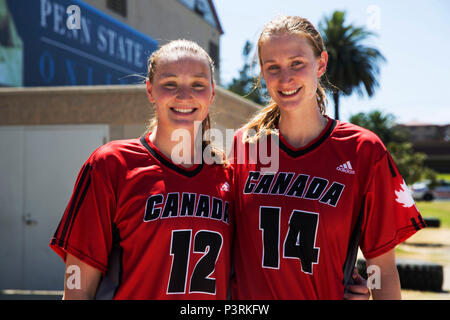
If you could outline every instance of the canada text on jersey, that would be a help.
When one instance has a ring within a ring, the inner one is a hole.
[[[182,192],[181,197],[179,192],[172,192],[174,193],[160,194],[152,195],[147,199],[144,218],[144,222],[154,221],[159,218],[188,217],[208,218],[221,221],[229,225],[229,202],[209,195]]]
[[[288,172],[268,173],[262,174],[258,171],[250,171],[245,184],[243,192],[245,194],[280,195],[302,198],[312,200],[317,200],[322,203],[335,207],[339,200],[346,185],[336,182],[330,183],[328,180],[320,177],[311,177],[305,174],[294,175],[296,173]]]

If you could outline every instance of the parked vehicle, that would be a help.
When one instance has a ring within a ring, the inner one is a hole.
[[[450,199],[450,182],[445,180],[439,180],[436,186],[432,187],[430,186],[431,182],[429,181],[425,181],[416,183],[411,186],[411,191],[414,199],[417,200],[431,201],[435,199]]]

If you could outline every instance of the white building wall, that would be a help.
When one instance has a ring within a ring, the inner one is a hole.
[[[64,283],[64,264],[61,258],[49,248],[49,243],[57,227],[72,193],[78,172],[83,164],[94,150],[109,140],[109,129],[107,125],[59,125],[55,126],[0,126],[0,149],[2,153],[0,160],[0,235],[0,289],[57,290],[62,290]]]

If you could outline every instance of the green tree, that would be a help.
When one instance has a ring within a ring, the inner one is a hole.
[[[359,113],[351,116],[349,120],[352,123],[368,129],[378,135],[383,142],[393,158],[400,173],[408,184],[412,184],[423,179],[428,179],[432,181],[436,181],[436,172],[431,169],[424,166],[424,162],[426,158],[425,153],[414,152],[413,145],[409,142],[409,135],[404,129],[396,124],[394,115],[390,114],[383,115],[381,111],[376,110],[368,113]]]
[[[345,24],[345,11],[335,11],[328,17],[325,16],[319,24],[319,29],[322,35],[326,49],[328,53],[327,79],[332,85],[331,89],[335,107],[335,118],[339,120],[339,98],[341,94],[348,96],[352,94],[354,90],[362,97],[365,91],[369,97],[373,96],[375,90],[379,85],[377,78],[379,74],[379,63],[386,60],[379,50],[364,44],[366,40],[375,34],[361,27],[356,27],[351,24]]]
[[[257,87],[257,77],[255,74],[257,63],[256,59],[251,59],[251,54],[253,50],[253,46],[251,42],[247,40],[244,46],[242,54],[244,61],[243,67],[239,70],[239,77],[232,79],[227,88],[229,90],[235,93],[255,102],[259,104],[263,104],[266,102],[267,90],[265,84],[263,80],[261,80],[261,85]]]
[[[407,184],[411,184],[418,181],[422,180],[424,178],[431,178],[426,176],[430,174],[429,169],[425,170],[424,163],[426,156],[424,153],[414,152],[412,145],[412,143],[408,142],[399,143],[391,142],[386,146],[393,158],[399,171],[407,183]]]

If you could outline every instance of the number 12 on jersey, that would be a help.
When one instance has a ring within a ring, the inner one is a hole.
[[[193,241],[193,253],[205,254],[198,260],[190,278],[190,284],[189,293],[197,292],[211,294],[216,294],[216,279],[209,276],[213,274],[217,260],[222,248],[223,239],[221,234],[213,231],[201,230],[195,234]],[[169,282],[167,290],[167,294],[186,294],[186,285],[188,274],[188,267],[191,254],[191,238],[192,230],[172,230],[172,236],[170,254],[173,258]]]
[[[307,274],[312,274],[313,264],[317,264],[319,259],[319,252],[320,248],[315,247],[316,236],[318,227],[319,217],[319,213],[308,212],[297,210],[293,210],[289,219],[289,227],[284,241],[283,250],[283,258],[292,259],[299,259],[301,263],[301,271]],[[260,220],[259,227],[262,232],[263,251],[262,266],[265,268],[279,269],[280,259],[280,222],[281,208],[277,207],[268,207],[260,206]]]

